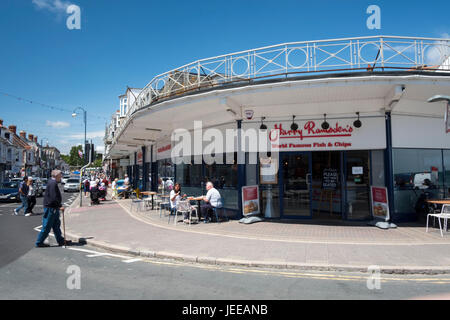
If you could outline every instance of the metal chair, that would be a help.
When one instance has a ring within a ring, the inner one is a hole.
[[[438,219],[441,236],[442,237],[443,237],[443,233],[442,229],[446,230],[447,232],[448,224],[448,220],[450,217],[450,205],[443,204],[445,205],[442,206],[441,213],[437,213],[429,214],[427,215],[426,232],[428,232],[429,218],[429,217],[433,217],[435,220],[436,218]],[[442,228],[441,219],[444,219],[444,228]]]
[[[141,205],[144,204],[144,200],[136,199],[132,199],[131,206],[130,210],[133,211],[133,207],[137,206],[136,212],[141,210]]]
[[[183,214],[189,213],[190,217],[191,215],[191,207],[189,201],[178,201],[175,212],[175,219],[174,223],[176,226],[178,218],[178,214],[185,215]],[[169,215],[168,223],[170,223],[170,217],[173,215]]]
[[[218,223],[220,223],[219,214],[219,210],[222,214],[221,216],[226,218],[227,222],[228,221],[228,217],[225,216],[224,199],[222,196],[221,201],[221,206],[219,207],[213,207],[213,212],[215,215],[217,224]]]

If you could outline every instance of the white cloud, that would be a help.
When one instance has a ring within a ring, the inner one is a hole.
[[[103,130],[104,131],[87,132],[87,139],[104,138],[105,134],[105,131]],[[81,134],[73,134],[67,137],[70,139],[75,140],[83,140],[84,138],[84,133],[79,133]]]
[[[58,121],[53,122],[48,120],[46,122],[46,126],[49,127],[55,128],[56,129],[60,129],[70,127],[70,124],[68,122]]]
[[[32,3],[40,10],[47,10],[58,15],[59,16],[66,13],[67,8],[70,4],[71,3],[65,1],[59,0],[32,0]]]
[[[96,148],[96,152],[99,153],[103,154],[105,150],[105,147],[103,146],[97,146]]]
[[[438,41],[433,45],[432,45],[426,49],[425,54],[426,59],[426,63],[430,65],[441,65],[450,54],[450,51],[449,42]],[[448,33],[444,33],[439,36],[443,39],[450,39],[450,35]]]

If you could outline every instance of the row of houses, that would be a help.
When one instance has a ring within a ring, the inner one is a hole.
[[[0,118],[0,182],[10,178],[28,176],[49,177],[51,170],[55,169],[59,169],[64,171],[68,170],[68,166],[65,162],[61,160],[60,152],[57,148],[47,145],[45,146],[38,141],[38,137],[32,134],[28,134],[24,131],[17,132],[17,125],[12,125],[6,126]]]

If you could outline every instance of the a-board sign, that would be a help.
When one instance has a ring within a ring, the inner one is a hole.
[[[256,215],[260,213],[259,202],[259,188],[256,184],[256,186],[244,186],[242,189],[242,203],[243,211],[244,209],[243,215],[247,217],[248,216]]]
[[[384,219],[385,221],[389,221],[390,217],[388,197],[387,187],[377,187],[371,186],[371,200],[372,210],[374,218]]]

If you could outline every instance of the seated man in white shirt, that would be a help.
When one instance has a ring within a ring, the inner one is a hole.
[[[203,201],[206,203],[201,206],[201,216],[205,218],[205,223],[209,222],[211,217],[213,208],[222,208],[222,201],[221,196],[218,190],[214,188],[214,186],[212,182],[207,182],[206,187],[208,191],[205,197],[203,197]]]

